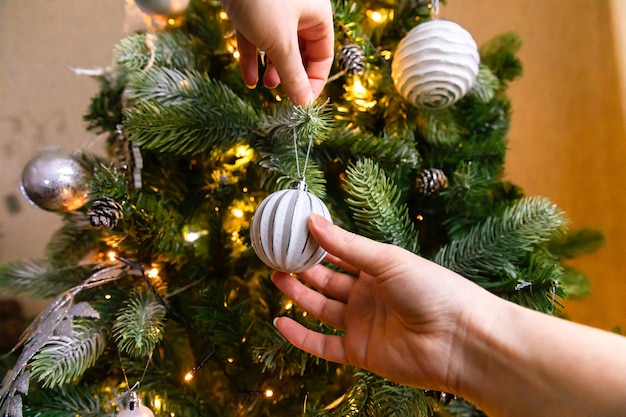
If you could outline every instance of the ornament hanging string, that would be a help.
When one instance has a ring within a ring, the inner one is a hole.
[[[302,170],[301,172],[300,168],[298,151],[297,134],[295,123],[293,126],[293,141],[297,176],[299,181],[306,183],[305,178],[306,172],[306,168],[308,164],[309,159],[312,146],[313,139],[313,135],[310,136],[305,156],[305,159]]]
[[[135,382],[132,387],[130,386],[126,371],[124,366],[122,357],[119,348],[117,351],[123,376],[126,384],[127,389],[127,393],[122,396],[129,395],[129,397],[132,393],[137,391],[145,377],[148,368],[153,356],[153,351],[150,352],[148,359],[145,366],[142,374],[138,381]]]

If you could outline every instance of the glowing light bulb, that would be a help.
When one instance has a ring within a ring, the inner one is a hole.
[[[161,409],[163,404],[162,399],[159,395],[155,395],[153,399],[153,407],[158,411],[162,410]]]
[[[232,210],[232,214],[236,217],[239,218],[243,217],[244,213],[241,209],[237,208],[233,208]]]
[[[185,239],[188,242],[193,242],[200,238],[200,234],[196,232],[190,232],[186,234]]]
[[[383,18],[382,14],[378,11],[372,11],[369,16],[374,22],[379,23],[381,22]]]
[[[274,396],[274,391],[270,389],[266,389],[268,390],[265,390],[264,395],[266,398],[270,398]]]
[[[107,257],[108,257],[110,261],[115,261],[117,259],[117,255],[115,251],[110,251],[107,253]]]
[[[159,269],[155,267],[153,267],[147,272],[147,276],[150,278],[157,278],[159,274]]]
[[[192,371],[189,371],[184,377],[185,382],[190,382],[192,380],[194,376]]]

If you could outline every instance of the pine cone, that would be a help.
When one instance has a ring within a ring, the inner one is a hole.
[[[86,213],[92,226],[98,229],[103,226],[112,229],[116,226],[118,222],[123,216],[123,208],[119,203],[108,197],[103,197],[94,201]]]
[[[353,44],[345,44],[342,48],[339,54],[338,59],[338,63],[341,69],[350,75],[354,75],[359,73],[363,71],[365,66],[365,57],[364,53],[361,48],[357,45]]]
[[[448,187],[448,180],[446,176],[442,170],[434,168],[424,169],[418,172],[417,181],[417,186],[418,190],[421,194],[430,195],[436,194],[439,191]]]

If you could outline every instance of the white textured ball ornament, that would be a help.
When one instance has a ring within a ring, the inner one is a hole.
[[[266,265],[275,270],[292,273],[300,272],[309,269],[322,261],[327,252],[313,239],[308,227],[308,221],[311,214],[315,212],[332,222],[329,211],[321,199],[306,191],[306,185],[303,181],[296,183],[295,188],[277,191],[271,194],[263,200],[255,212],[252,222],[250,233],[253,248],[257,255]]]
[[[135,0],[136,5],[145,13],[153,17],[170,18],[176,17],[183,13],[187,8],[189,4],[189,0]]]
[[[399,43],[392,62],[392,77],[397,90],[409,102],[419,108],[444,108],[453,104],[466,94],[475,82],[478,73],[480,60],[477,44],[469,32],[454,22],[436,19],[421,24],[413,28]]]
[[[30,160],[23,169],[20,187],[23,195],[29,203],[45,210],[57,212],[69,212],[79,209],[88,201],[89,179],[89,173],[77,160],[64,153],[58,148],[49,148]]]

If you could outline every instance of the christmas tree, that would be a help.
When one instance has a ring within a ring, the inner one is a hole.
[[[78,151],[71,156],[49,151],[34,158],[24,170],[23,191],[34,204],[63,215],[64,223],[49,242],[46,259],[12,262],[0,267],[0,285],[13,293],[55,299],[30,326],[12,357],[3,362],[6,373],[0,388],[0,414],[9,416],[32,415],[50,416],[151,415],[204,416],[482,415],[460,398],[399,385],[362,370],[325,362],[293,348],[272,326],[272,318],[285,314],[320,332],[338,331],[306,315],[275,289],[270,280],[272,270],[260,260],[251,244],[252,219],[265,197],[305,179],[308,191],[324,202],[335,224],[377,240],[401,246],[451,269],[504,298],[548,314],[557,314],[570,277],[580,275],[565,264],[566,259],[594,248],[599,236],[589,231],[569,232],[565,215],[546,198],[525,196],[520,188],[502,179],[511,106],[505,89],[522,71],[516,54],[521,42],[514,34],[503,34],[474,51],[471,37],[457,25],[437,19],[432,1],[333,1],[337,58],[322,100],[304,107],[293,106],[279,89],[247,88],[240,79],[233,26],[217,2],[196,0],[183,11],[154,8],[162,2],[140,1],[149,17],[162,23],[157,29],[128,36],[115,47],[116,66],[94,76],[102,86],[85,115],[90,131],[107,137],[110,155],[103,157]],[[64,182],[41,182],[65,171]]]

